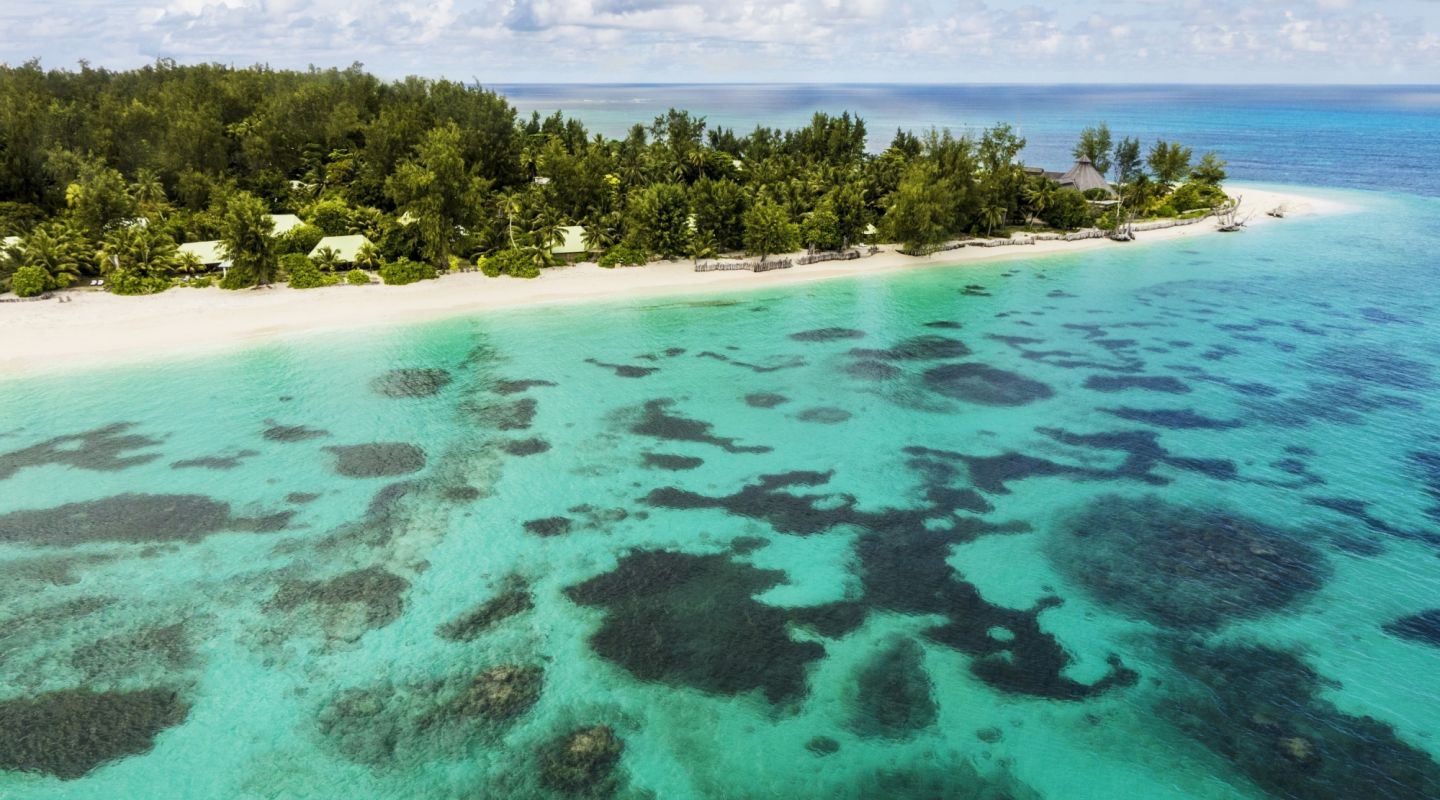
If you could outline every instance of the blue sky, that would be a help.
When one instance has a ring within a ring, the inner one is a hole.
[[[13,64],[37,56],[49,67],[72,66],[82,58],[97,66],[130,67],[160,58],[291,67],[345,65],[358,61],[385,77],[418,74],[496,83],[521,82],[1040,82],[1440,83],[1440,0],[1118,0],[1053,3],[1000,0],[780,0],[772,3],[747,0],[124,0],[3,0],[0,4],[0,59]]]

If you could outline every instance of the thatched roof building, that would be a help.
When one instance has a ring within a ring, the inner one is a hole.
[[[1081,157],[1071,169],[1060,177],[1058,181],[1063,187],[1072,188],[1082,192],[1094,189],[1101,189],[1108,193],[1112,191],[1109,184],[1088,157]]]

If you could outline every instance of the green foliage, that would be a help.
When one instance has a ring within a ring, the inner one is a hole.
[[[305,217],[308,225],[320,230],[323,236],[347,235],[351,233],[351,207],[342,200],[330,198],[318,201],[305,210]]]
[[[713,180],[707,177],[703,177],[690,188],[690,201],[694,216],[695,234],[712,236],[719,250],[737,250],[743,247],[743,218],[747,205],[747,197],[742,187],[729,179]]]
[[[1083,194],[1072,189],[1061,189],[1056,192],[1052,204],[1039,215],[1051,227],[1062,229],[1077,229],[1089,226],[1094,223],[1096,215]]]
[[[1147,157],[1147,163],[1156,181],[1165,184],[1172,184],[1186,176],[1190,169],[1192,150],[1177,143],[1169,143],[1158,139]]]
[[[23,235],[42,220],[45,215],[43,209],[33,204],[9,201],[0,201],[0,237],[18,235]]]
[[[47,274],[46,288],[59,288],[70,285],[93,266],[92,247],[82,232],[74,225],[64,222],[48,222],[34,229],[25,239],[20,254],[20,263],[24,266],[38,267]]]
[[[413,156],[400,163],[386,182],[386,191],[398,206],[414,216],[424,255],[435,267],[447,264],[457,226],[472,224],[490,183],[477,175],[473,164],[467,162],[464,147],[464,134],[455,122],[427,131],[415,147]]]
[[[272,236],[273,226],[264,203],[254,196],[239,191],[229,198],[220,224],[221,228],[220,243],[232,265],[226,279],[221,282],[222,288],[241,288],[254,285],[266,285],[274,280],[278,267],[275,241]]]
[[[208,288],[215,284],[212,277],[207,275],[196,278],[180,285],[191,288]]]
[[[342,264],[339,252],[332,248],[327,246],[318,249],[312,259],[316,267],[331,273]]]
[[[280,257],[279,264],[281,270],[287,278],[289,286],[296,289],[306,289],[332,285],[337,282],[335,276],[322,272],[314,261],[306,256],[298,253],[293,253]]]
[[[50,276],[41,266],[26,265],[17,269],[11,278],[11,288],[18,297],[35,297],[46,291],[50,283]]]
[[[315,225],[303,224],[293,228],[284,234],[278,237],[276,251],[278,255],[297,254],[307,255],[326,235],[325,231]]]
[[[107,287],[113,293],[119,295],[142,295],[159,293],[169,289],[173,284],[173,279],[160,275],[148,275],[134,269],[121,268],[112,270],[107,277]]]
[[[1202,158],[1201,162],[1192,169],[1190,173],[1191,180],[1197,183],[1217,188],[1227,177],[1226,168],[1227,163],[1219,158],[1215,152],[1207,152]]]
[[[136,213],[136,205],[129,193],[129,188],[120,172],[95,161],[86,161],[81,167],[73,182],[68,185],[65,192],[65,202],[76,222],[90,237],[99,237],[107,228]]]
[[[1112,166],[1111,156],[1113,141],[1111,132],[1107,124],[1102,122],[1098,127],[1091,127],[1083,130],[1077,143],[1072,150],[1072,154],[1076,160],[1087,158],[1093,162],[1093,166],[1102,174],[1108,174]]]
[[[437,274],[434,265],[403,258],[396,261],[385,263],[379,270],[382,281],[388,285],[403,285],[436,278]]]
[[[1228,199],[1223,191],[1217,186],[1211,183],[1192,180],[1176,189],[1167,200],[1169,205],[1182,212],[1200,209],[1209,209],[1217,205],[1222,204]]]
[[[951,219],[949,208],[953,198],[949,183],[939,178],[937,166],[927,161],[917,161],[909,166],[894,193],[890,196],[885,214],[881,224],[884,232],[893,241],[900,242],[909,253],[927,253],[944,241],[949,234]]]
[[[843,239],[840,229],[840,222],[829,200],[824,200],[805,219],[801,226],[801,239],[806,246],[819,250],[836,250],[843,246]]]
[[[750,254],[757,255],[763,260],[771,254],[784,253],[797,249],[800,236],[798,227],[791,222],[784,208],[770,200],[764,199],[752,205],[744,215],[745,229],[745,247]]]
[[[633,201],[635,234],[637,241],[650,251],[666,258],[672,258],[686,253],[689,234],[689,204],[685,189],[680,184],[662,183],[646,187]]]
[[[349,285],[358,286],[368,285],[372,282],[370,276],[364,269],[352,269],[346,273],[346,280]]]
[[[531,248],[513,248],[499,251],[478,261],[478,265],[482,273],[490,277],[497,277],[502,274],[514,277],[535,277],[539,274]]]
[[[598,259],[598,266],[605,268],[613,268],[617,266],[643,266],[649,262],[646,253],[638,249],[621,246],[616,246],[605,253]]]
[[[112,290],[122,294],[136,294],[151,293],[163,283],[168,288],[170,275],[178,270],[182,263],[175,243],[162,231],[142,224],[113,229],[104,236],[98,255],[100,271],[105,274],[123,272],[130,286],[125,290],[113,288],[119,277],[111,277]]]
[[[1141,151],[1141,144],[1138,138],[1131,138],[1127,137],[1116,144],[1114,151],[1114,180],[1119,183],[1129,183],[1136,179],[1141,173],[1143,168],[1143,161]]]

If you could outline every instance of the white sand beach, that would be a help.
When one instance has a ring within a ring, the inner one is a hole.
[[[1072,242],[1041,241],[1032,245],[989,248],[968,247],[923,258],[904,256],[885,246],[878,254],[857,260],[829,262],[757,274],[746,271],[695,272],[690,261],[655,262],[640,268],[601,269],[593,263],[549,269],[536,279],[488,278],[478,273],[453,274],[407,286],[332,287],[306,290],[278,287],[235,292],[217,289],[175,289],[153,296],[126,297],[85,289],[64,292],[70,302],[44,301],[0,305],[0,377],[200,353],[244,345],[297,333],[422,321],[514,307],[766,288],[856,275],[951,267],[1007,259],[1027,259],[1107,248],[1131,248],[1217,233],[1213,220],[1199,224],[1137,233],[1134,244],[1095,239]],[[1288,218],[1344,212],[1342,204],[1312,196],[1231,185],[1226,190],[1243,198],[1240,218],[1248,217],[1250,226],[1285,223],[1263,213],[1284,204]]]

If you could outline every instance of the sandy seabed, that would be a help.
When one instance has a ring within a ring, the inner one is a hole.
[[[924,258],[905,256],[889,247],[860,260],[826,262],[757,274],[746,271],[695,272],[690,260],[655,262],[640,268],[603,269],[592,263],[547,270],[537,279],[488,278],[479,273],[446,274],[441,279],[404,286],[338,286],[296,291],[283,286],[239,292],[217,289],[175,289],[153,296],[125,297],[84,289],[64,293],[71,302],[46,301],[0,305],[0,377],[187,355],[259,343],[276,337],[348,328],[411,323],[515,307],[768,288],[850,276],[947,267],[1164,242],[1216,233],[1213,220],[1197,224],[1137,233],[1137,243],[1120,244],[1106,239],[1037,242],[1033,245],[989,248],[969,247]],[[1227,191],[1242,198],[1241,217],[1256,225],[1276,223],[1263,212],[1283,205],[1289,217],[1343,212],[1342,204],[1314,197],[1231,184]]]

